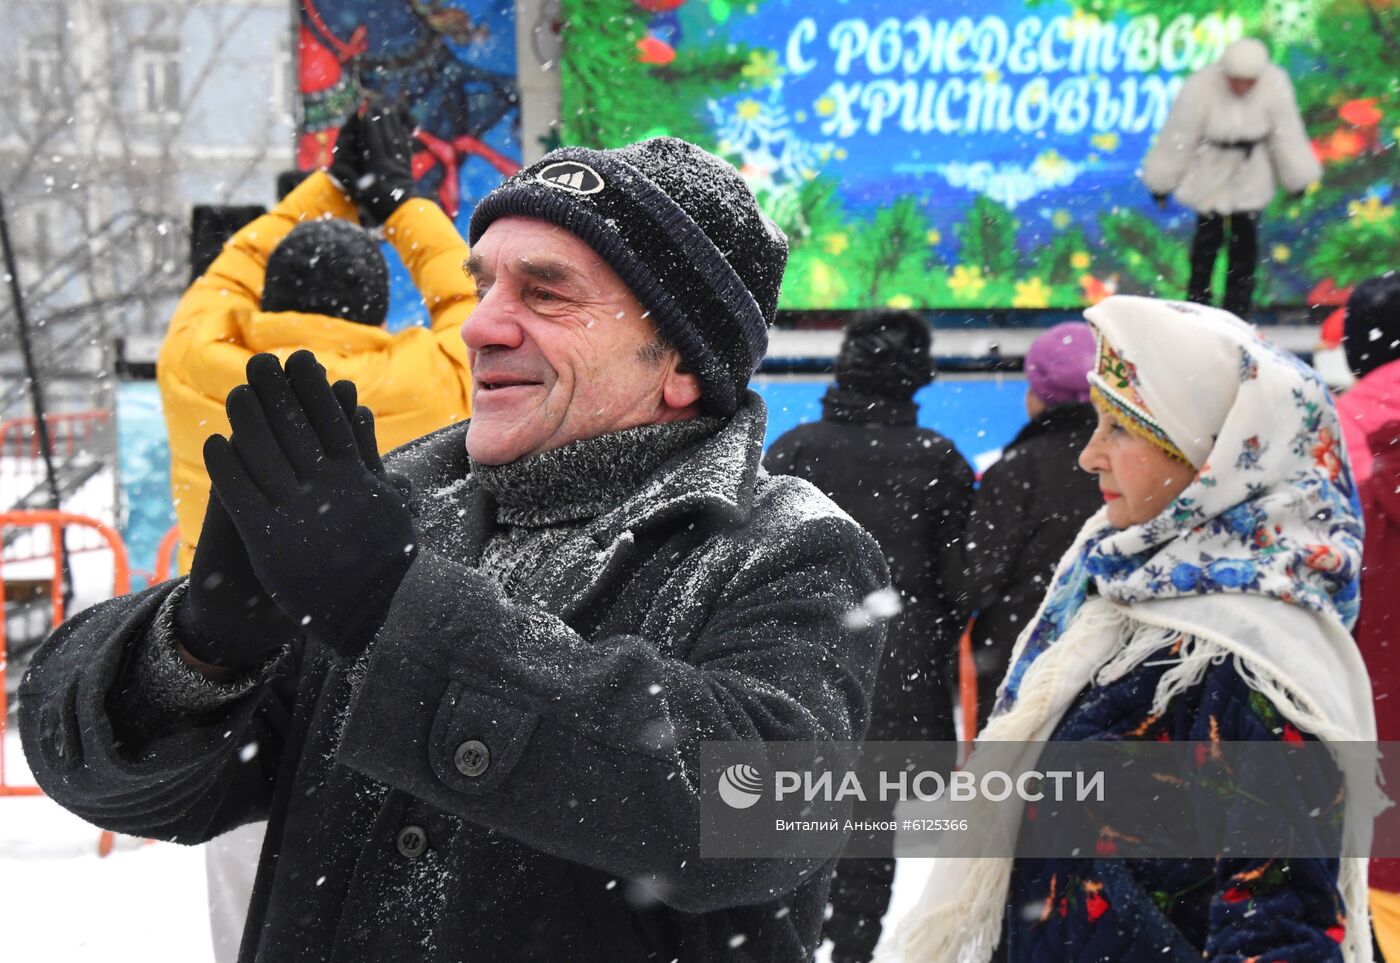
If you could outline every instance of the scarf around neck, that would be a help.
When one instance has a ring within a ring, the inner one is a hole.
[[[560,447],[502,465],[488,466],[469,459],[472,476],[495,500],[497,522],[503,525],[542,527],[586,521],[619,504],[640,487],[644,480],[665,462],[702,439],[715,433],[725,423],[723,418],[704,416],[676,422],[643,425],[569,443]]]
[[[1221,594],[1255,594],[1305,608],[1351,628],[1358,614],[1362,532],[1360,505],[1351,470],[1341,446],[1339,424],[1332,398],[1316,372],[1222,311],[1205,316],[1219,342],[1229,345],[1233,370],[1202,372],[1201,379],[1235,379],[1239,384],[1205,463],[1192,483],[1156,517],[1118,531],[1100,515],[1089,522],[1078,556],[1063,559],[1043,606],[1005,680],[1001,702],[1013,703],[1027,668],[1065,629],[1092,589],[1106,599],[1126,605],[1162,599]],[[1130,318],[1098,322],[1106,337],[1117,342]],[[1181,352],[1195,352],[1190,344],[1156,356],[1179,362]],[[1174,332],[1166,330],[1153,350],[1166,352]]]

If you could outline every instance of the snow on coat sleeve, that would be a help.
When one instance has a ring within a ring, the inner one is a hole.
[[[1146,187],[1154,194],[1171,194],[1177,189],[1194,159],[1202,138],[1202,132],[1208,106],[1206,84],[1212,79],[1208,73],[1198,72],[1187,79],[1178,94],[1156,139],[1143,160],[1141,178]]]
[[[827,503],[827,510],[736,535],[743,561],[714,584],[717,597],[702,625],[680,645],[623,633],[586,639],[554,614],[507,599],[491,578],[439,555],[420,551],[371,650],[369,664],[343,733],[337,761],[420,799],[555,856],[643,882],[672,907],[694,913],[766,901],[793,888],[830,862],[814,859],[700,859],[700,794],[693,775],[702,741],[859,740],[865,733],[884,626],[846,618],[888,580],[884,562],[869,535]],[[489,767],[473,776],[459,771],[457,752],[472,739],[488,746]],[[664,612],[682,602],[660,597],[650,603]],[[604,576],[594,586],[607,596],[616,587]]]
[[[1322,177],[1322,168],[1306,132],[1297,106],[1293,85],[1284,71],[1276,69],[1270,72],[1269,82],[1271,86],[1270,109],[1272,116],[1272,133],[1268,142],[1269,151],[1278,180],[1287,192],[1300,192]]]
[[[78,816],[107,830],[189,844],[203,842],[244,823],[267,817],[289,710],[268,685],[259,685],[246,696],[215,705],[173,733],[142,741],[111,706],[127,679],[127,667],[141,645],[169,644],[154,625],[158,612],[177,582],[166,582],[144,592],[96,604],[60,626],[39,650],[20,687],[20,732],[26,759],[44,793]]]

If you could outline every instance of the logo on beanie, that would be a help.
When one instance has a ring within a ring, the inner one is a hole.
[[[551,187],[581,195],[588,195],[601,191],[605,185],[601,177],[590,166],[574,161],[561,161],[547,165],[535,175],[537,180]]]

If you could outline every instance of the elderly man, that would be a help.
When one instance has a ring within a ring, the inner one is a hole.
[[[662,137],[615,151],[559,150],[512,178],[481,202],[472,219],[470,266],[481,302],[462,329],[474,366],[474,420],[417,439],[379,464],[370,417],[344,381],[331,388],[310,354],[256,358],[228,401],[232,438],[210,437],[205,454],[215,492],[191,577],[89,609],[52,636],[24,680],[21,724],[27,756],[42,786],[60,803],[103,827],[195,843],[264,815],[270,824],[240,957],[244,960],[807,960],[816,946],[832,862],[818,859],[704,859],[699,848],[700,802],[716,788],[696,781],[700,743],[715,740],[858,740],[863,734],[884,630],[847,614],[888,579],[880,553],[866,533],[806,482],[767,475],[758,464],[766,412],[745,385],[765,349],[787,247],[731,167],[685,142]],[[273,603],[297,633],[221,633],[200,608],[202,594],[229,579]]]

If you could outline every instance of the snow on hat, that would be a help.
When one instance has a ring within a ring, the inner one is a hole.
[[[1264,43],[1254,38],[1239,38],[1227,46],[1220,60],[1225,74],[1231,78],[1246,80],[1257,80],[1270,62],[1268,50]]]
[[[1359,282],[1350,295],[1345,310],[1343,344],[1348,364],[1358,378],[1392,361],[1400,360],[1400,272],[1391,272]]]
[[[702,404],[709,413],[724,415],[734,412],[747,382],[766,351],[787,257],[787,237],[760,210],[753,194],[733,166],[690,143],[673,137],[657,137],[618,149],[562,148],[514,175],[480,202],[470,220],[469,239],[474,246],[495,219],[516,216],[545,220],[579,237],[612,267],[649,312],[663,338],[675,347],[702,384]]]
[[[265,312],[293,311],[328,316],[376,326],[385,322],[389,304],[389,283],[388,268],[377,242],[363,229],[347,221],[329,218],[304,222],[293,228],[273,250],[267,261],[260,307]]]
[[[1199,469],[1206,461],[1237,394],[1240,381],[1241,339],[1257,339],[1250,328],[1233,314],[1210,306],[1117,294],[1084,311],[1098,339],[1098,361],[1088,377],[1095,402],[1120,416],[1124,427],[1151,440],[1169,454]]]
[[[1054,326],[1035,339],[1026,354],[1024,366],[1030,389],[1049,407],[1072,403],[1089,402],[1090,388],[1087,376],[1095,361],[1095,340],[1092,328],[1081,322],[1065,322]]]

